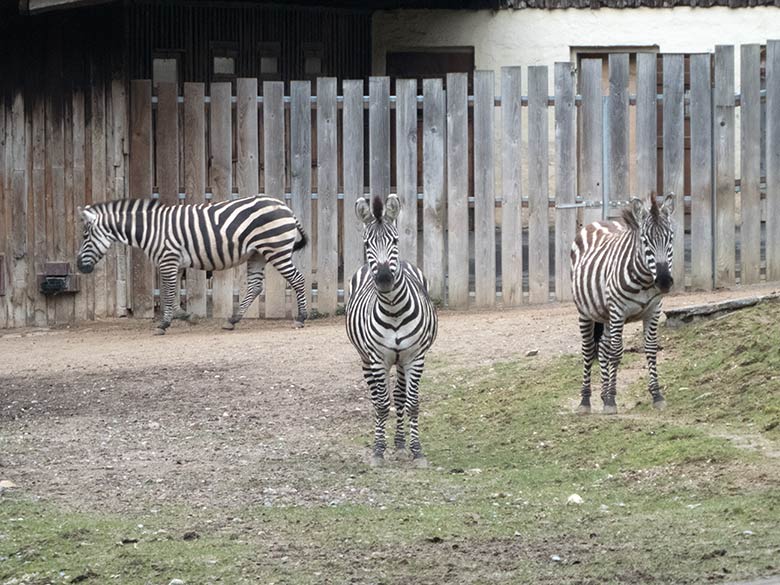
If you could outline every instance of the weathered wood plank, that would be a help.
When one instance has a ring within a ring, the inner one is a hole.
[[[401,203],[401,211],[397,220],[399,236],[399,253],[402,258],[414,264],[418,263],[417,188],[417,153],[418,149],[417,138],[417,104],[416,100],[417,86],[417,79],[396,79],[396,107],[397,193]]]
[[[91,197],[93,203],[107,200],[107,165],[106,96],[103,73],[97,65],[93,64],[92,69],[90,130],[90,143]],[[106,254],[103,260],[97,264],[93,273],[93,277],[95,285],[95,314],[97,318],[113,317],[108,297],[113,295],[115,284],[115,270],[116,252],[113,245]]]
[[[104,158],[104,174],[101,185],[104,200],[112,200],[114,196],[113,176],[114,172],[113,161],[113,114],[110,79],[106,79],[103,83],[104,93],[105,146],[103,154]],[[119,246],[113,244],[109,249],[104,260],[106,268],[106,313],[108,317],[116,317],[116,298]]]
[[[34,270],[33,265],[32,247],[27,240],[29,221],[11,221],[11,254],[8,259],[10,276],[9,286],[10,302],[9,322],[12,321],[14,327],[22,327],[32,323],[28,318],[33,300],[28,296],[27,285],[30,270]],[[25,218],[29,217],[27,171],[28,166],[25,115],[25,104],[23,91],[21,88],[13,93],[10,122],[12,131],[11,155],[12,163],[10,217]]]
[[[445,296],[445,232],[446,210],[444,194],[445,174],[445,156],[446,108],[442,79],[428,79],[423,82],[424,107],[423,114],[423,245],[423,270],[428,280],[430,295],[434,302],[443,304]]]
[[[766,67],[766,86],[767,90],[766,111],[767,122],[766,155],[766,171],[767,175],[766,198],[766,281],[775,281],[780,280],[780,40],[771,40],[767,42]]]
[[[602,167],[603,147],[602,139],[603,135],[603,114],[601,81],[602,71],[602,59],[583,59],[581,63],[580,84],[580,92],[582,96],[580,111],[581,120],[580,129],[583,136],[589,138],[581,141],[580,150],[580,193],[586,201],[595,207],[583,207],[582,222],[585,225],[602,218],[602,210],[600,206],[603,199]]]
[[[179,163],[177,83],[171,82],[162,82],[157,85],[157,95],[158,99],[156,121],[155,143],[156,165],[156,185],[159,192],[160,201],[168,205],[179,205]],[[181,276],[176,283],[174,306],[180,306],[181,302],[180,291]],[[158,281],[162,290],[162,283],[158,272]]]
[[[491,307],[495,305],[496,292],[495,229],[494,158],[494,73],[490,71],[476,71],[474,78],[474,187],[475,203],[474,210],[475,232],[475,299],[477,307]]]
[[[629,193],[629,163],[628,159],[629,145],[629,97],[628,93],[629,73],[629,56],[626,52],[608,55],[609,81],[608,115],[609,138],[610,142],[608,168],[609,177],[608,186],[608,197],[610,201],[627,201]],[[616,205],[609,208],[607,215],[611,217],[619,216],[621,212],[621,205]]]
[[[83,90],[75,88],[72,95],[72,154],[73,176],[73,199],[74,211],[72,215],[76,230],[72,251],[72,258],[75,259],[81,244],[81,219],[75,209],[86,206],[86,176],[85,172],[86,140],[85,97]],[[94,307],[92,301],[94,293],[92,289],[93,283],[92,279],[81,277],[80,282],[80,291],[75,296],[75,319],[84,320],[93,318]],[[151,286],[148,292],[151,293]]]
[[[709,54],[690,56],[691,102],[690,106],[691,148],[691,232],[694,236],[691,242],[691,285],[693,289],[711,290],[713,283],[712,257],[713,247],[712,202],[713,198],[712,181],[712,154],[711,59]]]
[[[147,80],[133,80],[130,85],[131,91],[130,121],[131,139],[129,165],[129,189],[131,197],[140,198],[150,198],[153,187],[153,167],[151,82]],[[134,318],[152,318],[154,314],[154,274],[152,264],[142,251],[135,248],[132,252],[132,299],[131,304]]]
[[[448,254],[447,262],[448,276],[448,307],[458,309],[467,309],[469,302],[469,274],[468,175],[469,158],[468,139],[468,76],[464,73],[447,74],[447,208]]]
[[[349,281],[354,273],[364,262],[364,256],[362,234],[363,227],[355,213],[355,204],[358,198],[363,197],[365,189],[364,168],[364,133],[363,80],[344,80],[343,85],[344,98],[343,115],[343,141],[344,197],[343,217],[344,277],[345,303],[348,299]],[[405,215],[411,215],[406,201],[402,200],[403,207],[399,220],[399,228]],[[399,166],[401,163],[401,142],[399,142]],[[401,174],[399,168],[399,197],[401,191],[400,180]],[[399,229],[401,240],[403,241],[403,230]],[[416,182],[416,164],[415,166],[415,184]],[[402,107],[400,100],[398,106]]]
[[[676,205],[672,216],[675,226],[673,276],[677,283],[676,288],[681,291],[684,287],[685,268],[684,245],[684,206],[683,202],[684,178],[684,56],[680,54],[665,54],[663,58],[663,159],[664,193],[676,193]]]
[[[389,77],[370,77],[369,82],[369,141],[370,171],[370,190],[371,196],[379,196],[384,200],[390,192],[390,125],[389,102]]]
[[[637,196],[644,200],[648,200],[651,195],[657,192],[657,136],[658,132],[657,123],[657,56],[653,53],[637,53],[637,93],[636,116]]]
[[[311,161],[312,151],[311,122],[311,83],[307,81],[292,81],[291,86],[291,134],[290,138],[291,150],[291,206],[308,237],[312,236]],[[312,308],[312,243],[310,239],[309,244],[298,252],[294,262],[305,279],[307,307]],[[293,315],[297,316],[297,305],[293,301]]]
[[[337,307],[338,297],[338,220],[337,187],[338,178],[337,167],[338,160],[336,78],[318,78],[317,83],[317,96],[318,100],[317,117],[318,188],[317,227],[317,303],[319,312],[333,315]]]
[[[761,223],[760,186],[761,151],[760,54],[761,47],[757,44],[741,45],[740,87],[741,97],[740,120],[741,151],[740,162],[740,215],[741,219],[740,238],[741,263],[740,284],[752,284],[760,281]]]
[[[549,301],[549,259],[548,180],[548,129],[549,125],[547,106],[548,84],[548,71],[546,66],[533,66],[528,69],[529,95],[528,133],[529,153],[529,204],[528,208],[529,218],[529,265],[528,269],[529,295],[529,303],[544,303]]]
[[[241,78],[236,81],[237,91],[237,150],[236,155],[237,163],[236,178],[239,197],[254,196],[259,193],[259,157],[258,122],[257,79]],[[234,269],[235,276],[234,291],[241,291],[246,288],[246,264]],[[251,318],[257,318],[263,313],[259,297],[246,311],[245,316]],[[242,292],[239,301],[244,297]]]
[[[232,199],[232,170],[233,148],[231,100],[231,84],[226,82],[210,84],[210,115],[209,119],[210,129],[209,135],[210,143],[209,174],[211,191],[215,202]],[[234,313],[234,290],[235,278],[234,269],[214,271],[212,279],[212,315],[216,318],[227,318]]]
[[[502,298],[504,306],[517,306],[523,302],[523,245],[521,147],[521,67],[503,67],[501,71],[502,81],[501,91],[502,103],[501,108],[502,130],[502,187],[501,236]]]
[[[205,107],[204,103],[205,89],[203,83],[184,83],[184,191],[186,199],[186,204],[195,205],[205,203],[206,181],[206,148]],[[186,272],[187,310],[193,317],[207,317],[207,291],[206,274],[204,270],[191,269]]]
[[[265,194],[283,201],[285,182],[285,154],[283,146],[285,142],[284,91],[284,82],[263,82],[264,160]],[[286,283],[282,276],[271,266],[266,266],[265,318],[284,319],[287,313],[285,294]]]
[[[720,288],[735,285],[735,148],[734,47],[727,45],[718,45],[715,50],[714,133],[714,155],[716,190],[715,207],[715,286]]]
[[[119,199],[128,197],[126,160],[129,144],[128,135],[128,104],[124,73],[120,66],[112,71],[111,90],[111,112],[112,141],[109,151],[109,165],[113,190],[111,198]],[[118,243],[116,247],[117,253],[116,288],[115,295],[115,315],[119,317],[128,316],[128,299],[131,294],[131,252],[127,246]]]
[[[574,67],[572,63],[555,63],[555,129],[556,151],[555,156],[556,182],[555,205],[571,205],[575,203],[576,195],[576,116],[574,74]],[[570,257],[571,246],[576,235],[577,223],[576,207],[564,207],[556,210],[555,219],[555,232],[556,236],[555,249],[555,292],[558,301],[572,301]]]
[[[9,326],[8,317],[9,303],[7,269],[9,255],[8,250],[8,239],[9,233],[6,208],[9,202],[11,192],[7,187],[8,172],[7,168],[8,158],[7,154],[10,149],[10,128],[6,132],[6,105],[4,99],[0,103],[0,252],[4,257],[4,262],[0,268],[0,280],[3,291],[0,297],[0,330]]]
[[[32,123],[32,160],[31,179],[32,233],[28,235],[33,253],[32,274],[28,274],[27,291],[28,295],[32,302],[32,324],[36,326],[46,326],[48,321],[47,302],[46,297],[39,293],[35,275],[43,273],[43,267],[47,257],[46,241],[47,237],[46,220],[46,190],[45,169],[46,157],[45,124],[45,100],[42,93],[33,97],[31,125]],[[105,290],[105,263],[100,263],[101,271],[95,271],[96,278],[102,276],[103,290]]]

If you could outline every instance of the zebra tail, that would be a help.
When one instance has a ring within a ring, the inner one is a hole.
[[[295,242],[293,246],[293,252],[303,248],[307,245],[308,241],[307,236],[297,218],[296,217],[295,221],[297,229],[300,235],[300,239]]]
[[[603,334],[604,328],[604,324],[600,322],[594,322],[594,342],[597,348],[601,338]]]

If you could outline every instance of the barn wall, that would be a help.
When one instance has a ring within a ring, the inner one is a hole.
[[[16,14],[17,2],[3,3],[0,16],[0,254],[4,254],[5,295],[0,296],[0,327],[39,326],[70,323],[76,320],[123,315],[123,307],[121,252],[112,251],[96,279],[81,279],[81,292],[48,298],[38,292],[37,275],[43,273],[46,262],[70,262],[72,270],[80,236],[80,225],[76,218],[76,207],[90,202],[125,196],[126,122],[125,82],[122,69],[123,39],[121,7],[103,6],[25,18]]]

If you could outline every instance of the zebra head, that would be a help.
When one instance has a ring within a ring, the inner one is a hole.
[[[654,277],[655,286],[663,293],[668,293],[674,283],[671,272],[673,260],[674,225],[671,217],[675,206],[675,195],[671,193],[665,196],[660,206],[655,197],[651,196],[651,206],[648,212],[641,200],[635,198],[632,202],[632,208],[633,216],[638,227],[645,264]]]
[[[115,239],[102,223],[100,220],[101,216],[96,209],[88,205],[87,207],[78,209],[80,215],[84,226],[83,233],[83,240],[77,258],[77,266],[80,272],[88,274],[92,272],[96,263],[102,258],[111,244]]]
[[[377,291],[385,293],[392,291],[399,268],[398,253],[398,231],[393,223],[400,210],[400,201],[396,195],[389,195],[385,204],[380,197],[374,196],[371,205],[366,198],[358,198],[355,208],[357,216],[365,225],[363,238],[366,258],[371,270]]]

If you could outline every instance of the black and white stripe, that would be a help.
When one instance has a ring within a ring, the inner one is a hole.
[[[590,413],[591,367],[597,354],[601,371],[604,412],[610,414],[617,412],[615,401],[617,370],[623,355],[623,329],[626,322],[642,320],[644,328],[644,344],[649,373],[649,389],[655,407],[661,409],[666,405],[658,383],[656,362],[658,321],[660,316],[662,295],[668,293],[673,284],[672,270],[674,227],[670,218],[674,207],[674,195],[670,193],[659,207],[653,196],[649,211],[639,199],[634,199],[630,207],[623,210],[623,222],[610,221],[596,222],[581,229],[573,244],[571,253],[573,296],[579,312],[579,326],[582,337],[583,369],[582,397],[579,412]]]
[[[368,384],[375,411],[375,436],[372,462],[377,464],[382,462],[386,445],[384,428],[390,408],[389,373],[392,366],[396,367],[396,384],[393,396],[397,418],[395,444],[397,451],[405,448],[404,414],[408,415],[410,423],[410,450],[417,464],[424,464],[418,429],[419,395],[418,390],[426,353],[433,343],[437,333],[437,317],[435,308],[429,296],[427,282],[421,271],[415,266],[398,258],[398,233],[393,223],[400,209],[399,199],[391,194],[384,206],[380,197],[374,197],[372,206],[363,197],[356,202],[356,214],[365,225],[364,240],[367,263],[358,270],[351,279],[349,300],[346,309],[347,335],[362,359],[364,376]]]
[[[160,270],[163,314],[157,333],[162,335],[175,317],[189,317],[179,308],[174,309],[175,293],[180,273],[185,267],[211,271],[228,269],[247,262],[247,291],[236,313],[229,318],[224,328],[232,329],[262,290],[265,264],[270,262],[281,274],[296,292],[298,312],[296,325],[301,327],[307,315],[304,278],[292,263],[292,252],[305,246],[308,239],[289,207],[277,199],[268,197],[248,197],[219,203],[189,205],[166,205],[151,199],[128,199],[97,203],[79,210],[84,224],[83,240],[77,259],[78,269],[85,273],[91,272],[113,242],[118,242],[143,250]]]

